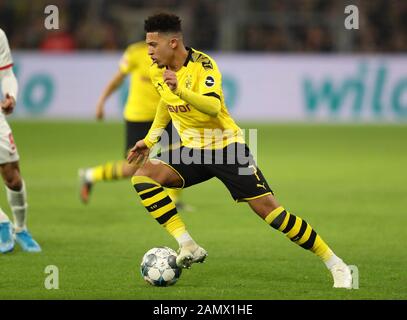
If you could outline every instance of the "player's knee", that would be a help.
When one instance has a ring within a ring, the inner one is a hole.
[[[256,208],[255,211],[258,215],[264,219],[266,218],[269,213],[273,211],[274,210],[269,207],[265,206],[263,206]]]
[[[153,178],[151,172],[150,173],[148,169],[147,171],[144,167],[140,167],[142,168],[138,168],[133,174],[133,177],[144,177]]]
[[[124,164],[122,168],[122,171],[123,177],[132,177],[135,173],[138,170],[134,168],[135,167],[127,164]]]
[[[150,191],[157,190],[163,190],[163,189],[160,184],[155,181],[152,179],[146,176],[138,175],[134,175],[131,180],[132,183],[135,190],[140,196],[143,201],[146,197],[146,194],[149,194]]]
[[[4,177],[4,181],[7,187],[12,190],[15,191],[20,191],[22,187],[22,180],[19,174],[9,174]]]
[[[280,206],[273,196],[272,195],[268,195],[254,200],[249,201],[250,206],[259,216],[263,218],[267,217],[268,214]]]

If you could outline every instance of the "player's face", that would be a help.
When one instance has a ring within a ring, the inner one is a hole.
[[[152,59],[154,63],[156,63],[160,68],[169,65],[172,59],[174,54],[173,39],[168,35],[156,32],[151,32],[146,34],[146,42],[148,46],[148,53]]]

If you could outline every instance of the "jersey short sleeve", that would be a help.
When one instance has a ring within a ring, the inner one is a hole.
[[[11,66],[12,66],[13,63],[11,54],[8,41],[6,36],[3,30],[1,28],[0,31],[0,70],[5,69]]]
[[[133,69],[137,67],[137,65],[135,57],[137,54],[135,49],[131,46],[126,49],[126,50],[122,56],[122,57],[119,63],[119,67],[121,72],[125,74],[126,74],[130,73]]]

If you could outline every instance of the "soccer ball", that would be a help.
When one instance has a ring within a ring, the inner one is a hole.
[[[157,247],[151,249],[144,254],[141,264],[141,274],[144,279],[150,284],[154,286],[167,286],[175,284],[181,275],[182,269],[176,265],[176,261],[177,253],[170,248],[166,247]]]

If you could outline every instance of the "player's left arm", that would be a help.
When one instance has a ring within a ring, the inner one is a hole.
[[[17,80],[11,67],[0,71],[1,87],[4,99],[0,103],[3,113],[8,114],[12,113],[16,103],[18,91],[18,85]]]
[[[191,90],[178,86],[176,75],[173,71],[167,69],[164,73],[164,82],[169,86],[171,90],[183,100],[190,104],[200,111],[211,116],[216,117],[221,110],[220,89],[220,75],[217,70],[209,70],[205,72],[202,72],[198,80],[199,82],[199,92],[195,92]],[[217,78],[219,81],[216,81]]]

